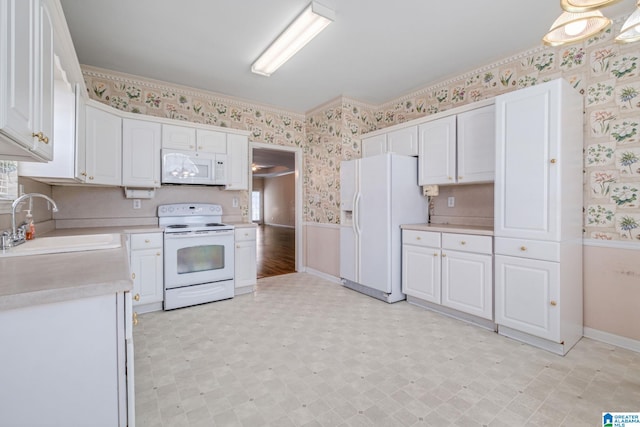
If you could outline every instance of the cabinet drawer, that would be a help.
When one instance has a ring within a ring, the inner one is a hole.
[[[244,227],[240,228],[236,228],[235,231],[235,242],[244,241],[256,240],[256,228],[254,227]]]
[[[496,254],[543,260],[559,262],[560,258],[560,244],[556,242],[541,241],[522,239],[500,238],[495,238],[495,252]]]
[[[131,249],[136,250],[152,248],[162,248],[163,242],[162,233],[144,233],[140,234],[131,234]]]
[[[478,253],[487,254],[492,254],[492,237],[488,236],[462,234],[444,233],[442,235],[442,248],[447,249]]]
[[[431,232],[412,230],[403,230],[402,239],[402,243],[412,245],[428,247],[440,247],[441,237],[440,239],[441,233],[437,232]]]

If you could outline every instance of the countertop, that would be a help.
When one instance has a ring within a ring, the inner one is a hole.
[[[0,310],[6,310],[41,304],[51,303],[132,290],[133,284],[129,272],[129,263],[127,250],[123,239],[121,247],[112,249],[0,258]]]
[[[480,235],[493,236],[493,227],[487,226],[460,225],[446,224],[426,224],[405,224],[401,225],[402,229],[421,231],[443,232]]]
[[[76,252],[8,257],[0,257],[0,310],[6,310],[41,304],[51,303],[132,290],[133,284],[129,272],[129,260],[124,237],[120,248]],[[35,238],[97,234],[120,234],[163,233],[163,228],[156,225],[128,225],[120,226],[69,228],[62,228],[39,234]],[[236,228],[255,227],[254,223],[233,223]]]

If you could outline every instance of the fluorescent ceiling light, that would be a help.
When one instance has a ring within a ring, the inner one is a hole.
[[[265,76],[269,76],[274,72],[334,20],[335,16],[334,11],[314,1],[312,1],[309,5],[262,54],[252,65],[251,71]]]

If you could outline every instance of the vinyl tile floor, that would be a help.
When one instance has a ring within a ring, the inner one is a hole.
[[[640,354],[584,337],[564,358],[474,326],[404,302],[386,304],[313,275],[296,273],[258,280],[257,291],[228,300],[182,309],[141,315],[134,331],[136,408],[136,426],[239,426],[243,427],[304,426],[601,426],[603,411],[640,411]]]

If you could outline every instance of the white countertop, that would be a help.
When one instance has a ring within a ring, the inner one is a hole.
[[[487,226],[460,225],[448,224],[426,224],[404,224],[400,226],[403,229],[421,231],[446,232],[451,233],[457,233],[479,235],[493,236],[493,227]]]
[[[129,272],[129,262],[126,246],[124,242],[120,248],[88,251],[0,258],[0,311],[41,304],[51,303],[132,290],[133,284]]]

